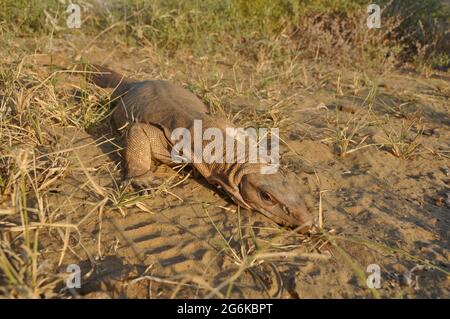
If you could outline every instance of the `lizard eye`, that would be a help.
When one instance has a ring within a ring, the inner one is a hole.
[[[269,202],[273,202],[273,200],[270,194],[264,191],[261,191],[260,193],[260,197],[265,201]]]

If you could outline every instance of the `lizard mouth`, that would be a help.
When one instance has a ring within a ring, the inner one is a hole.
[[[267,217],[272,220],[278,223],[279,224],[293,228],[298,230],[303,233],[309,231],[313,225],[313,221],[303,222],[302,220],[298,221],[291,217],[288,217],[284,215],[280,215],[272,213],[264,209],[260,209],[262,210],[257,210]]]
[[[283,214],[277,214],[267,211],[266,209],[253,207],[252,205],[246,203],[242,198],[243,197],[239,196],[231,196],[234,202],[242,207],[247,209],[252,210],[259,212],[276,223],[296,229],[297,229],[302,233],[306,233],[310,230],[313,225],[312,221],[307,222],[303,222]],[[284,207],[282,211],[287,211]]]

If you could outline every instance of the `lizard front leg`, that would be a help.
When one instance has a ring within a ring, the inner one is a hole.
[[[142,191],[156,187],[162,182],[155,177],[152,171],[152,165],[155,161],[155,155],[158,156],[162,147],[163,147],[162,142],[163,132],[158,128],[149,124],[143,123],[132,123],[127,131],[124,155],[126,170],[126,179],[130,181],[132,186],[137,190]]]

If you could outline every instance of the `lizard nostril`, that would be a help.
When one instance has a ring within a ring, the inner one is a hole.
[[[282,207],[282,208],[285,213],[289,216],[291,215],[289,210],[288,209],[284,204]]]

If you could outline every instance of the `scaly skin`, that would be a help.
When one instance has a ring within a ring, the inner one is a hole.
[[[201,120],[203,131],[208,128],[219,128],[223,133],[227,127],[234,127],[227,119],[211,116],[206,106],[192,93],[182,88],[164,81],[134,81],[104,67],[95,65],[89,80],[104,88],[114,88],[112,99],[117,104],[113,113],[113,120],[116,128],[126,128],[126,142],[124,154],[127,178],[132,181],[132,185],[138,188],[145,188],[156,181],[152,173],[152,166],[155,162],[173,165],[170,151],[177,141],[171,140],[172,131],[178,128],[187,128],[194,137],[194,120]],[[305,230],[309,229],[313,218],[304,199],[309,192],[306,186],[300,185],[294,174],[290,173],[261,174],[261,165],[247,162],[241,163],[195,163],[191,164],[208,182],[221,188],[238,204],[246,208],[258,211],[280,224]]]

